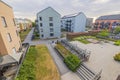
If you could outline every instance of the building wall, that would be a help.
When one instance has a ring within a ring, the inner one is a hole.
[[[75,23],[74,32],[84,32],[85,31],[86,23],[86,16],[82,13],[78,15],[75,17]]]
[[[51,8],[47,8],[42,11],[43,12],[38,13],[37,17],[38,23],[39,28],[40,36],[41,39],[54,38],[60,38],[61,34],[61,30],[60,21],[60,16],[61,18],[60,14],[59,14]],[[50,35],[51,31],[50,33],[50,28],[52,28],[54,29],[53,34],[54,32],[54,36],[52,38]],[[53,17],[53,21],[49,21],[49,17]],[[53,27],[50,27],[49,24],[49,23],[53,23]],[[40,21],[40,19],[38,18],[42,17],[42,21]],[[42,27],[41,28],[40,23],[42,23]],[[43,32],[40,30],[43,29]],[[44,35],[44,37],[41,36]]]
[[[86,17],[83,13],[79,13],[78,15],[64,18],[61,19],[61,24],[63,25],[61,25],[63,29],[65,29],[69,32],[84,32],[85,31],[86,23]],[[66,21],[70,21],[71,19],[71,25],[70,23],[71,26],[66,26],[67,23],[69,25],[69,22]],[[70,30],[67,30],[66,27],[70,28]]]
[[[120,23],[120,20],[96,20],[95,23],[99,23],[97,26],[98,26],[97,29],[101,29],[100,28],[101,25],[99,24],[103,22],[105,23],[110,22],[109,28],[107,29],[111,29],[113,27],[112,23],[116,22]],[[94,25],[95,27],[95,24]]]
[[[15,48],[16,48],[16,51],[18,51],[20,47],[20,40],[19,36],[17,36],[16,30],[18,29],[16,28],[13,20],[14,18],[13,12],[12,8],[8,6],[4,3],[0,1],[0,35],[1,35],[0,38],[0,46],[3,45],[3,47],[0,47],[1,49],[0,50],[3,50],[1,51],[2,55],[9,54],[13,53],[12,49]],[[4,27],[2,23],[2,18],[1,17],[5,17],[6,23],[7,23],[7,27]],[[10,43],[8,40],[7,33],[10,33],[12,40]]]
[[[87,28],[88,27],[92,27],[93,25],[93,18],[87,18],[86,23]]]

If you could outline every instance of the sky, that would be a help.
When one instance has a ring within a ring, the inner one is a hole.
[[[40,11],[48,7],[50,7],[54,8],[57,12],[61,14],[61,16],[72,14],[80,12],[82,12],[88,17],[94,18],[95,19],[100,16],[105,15],[116,14],[120,14],[120,0],[1,0],[5,2],[13,8],[15,17],[18,18],[27,18],[32,20],[33,22],[36,18],[36,14]]]

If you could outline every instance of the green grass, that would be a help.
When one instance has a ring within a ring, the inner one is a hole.
[[[32,29],[27,29],[26,31],[20,32],[20,38],[22,42],[23,42],[30,31]]]
[[[46,46],[44,45],[38,45],[36,46],[31,46],[22,65],[20,69],[20,71],[16,79],[17,80],[60,80],[60,76],[56,66],[51,56],[50,55],[48,50]]]
[[[118,40],[113,44],[119,46],[120,46],[120,40]]]
[[[16,79],[17,80],[35,80],[35,62],[37,54],[37,51],[34,46],[31,46],[28,52],[27,53],[26,57],[22,65],[21,65],[19,73]]]

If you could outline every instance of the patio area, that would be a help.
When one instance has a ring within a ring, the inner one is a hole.
[[[95,43],[85,44],[81,43],[77,41],[72,41],[71,43],[75,45],[76,46],[80,47],[82,49],[88,49],[86,50],[91,51],[91,53],[89,61],[85,62],[86,65],[93,70],[93,71],[98,72],[101,70],[102,70],[101,79],[99,80],[116,80],[118,76],[120,73],[120,63],[114,60],[113,57],[116,53],[120,52],[120,47],[118,46],[112,45],[114,44],[106,43],[101,43],[93,44]]]

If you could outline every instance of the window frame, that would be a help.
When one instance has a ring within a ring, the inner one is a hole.
[[[49,21],[53,21],[53,17],[49,17]]]
[[[3,26],[6,27],[7,27],[7,23],[5,17],[3,16],[1,16]]]
[[[53,27],[53,23],[49,23],[49,26],[52,27]],[[51,26],[51,24],[52,24],[52,25]]]
[[[42,21],[42,17],[39,17],[39,20]]]
[[[12,42],[12,38],[10,33],[7,33],[8,41],[11,42]]]

